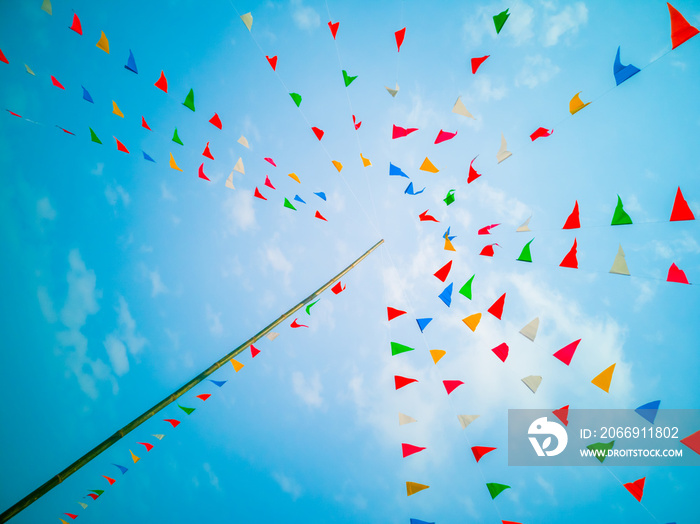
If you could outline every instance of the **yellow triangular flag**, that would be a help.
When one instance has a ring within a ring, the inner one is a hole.
[[[620,244],[619,247],[618,252],[615,258],[612,266],[609,272],[615,274],[625,275],[630,276],[630,273],[626,261],[624,252]]]
[[[445,235],[445,243],[444,250],[455,251],[457,251],[456,250],[453,245],[449,239],[447,235]]]
[[[107,38],[104,32],[102,30],[101,32],[101,36],[99,40],[95,46],[104,51],[108,54],[109,54],[109,43]]]
[[[430,350],[430,353],[433,360],[436,365],[438,363],[440,359],[444,357],[447,351],[434,349],[435,350]]]
[[[608,393],[616,364],[612,364],[611,366],[607,368],[594,378],[591,382],[598,387],[604,391]]]
[[[294,180],[298,183],[301,183],[299,177],[294,173],[290,173],[288,176]]]
[[[135,455],[131,450],[129,450],[133,461],[135,463],[139,461],[141,459]]]
[[[525,337],[534,342],[538,330],[539,322],[539,317],[536,317],[519,331]]]
[[[152,436],[158,439],[158,440],[162,440],[163,439],[165,435],[163,434],[153,434]]]
[[[399,412],[399,425],[403,425],[416,422],[418,421],[412,417],[409,416]]]
[[[59,518],[59,520],[60,520],[62,524],[69,524],[63,519]]]
[[[233,170],[238,172],[245,175],[245,171],[243,162],[241,157],[240,156],[233,169]]]
[[[477,313],[469,316],[463,319],[463,321],[474,333],[481,319],[481,313]]]
[[[78,501],[78,505],[79,503],[83,509],[87,509],[88,505],[85,503]]]
[[[367,167],[372,165],[371,161],[367,158],[365,158],[360,152],[360,154],[363,164],[364,167]]]
[[[497,153],[497,163],[500,163],[511,156],[513,156],[511,152],[507,151],[507,144],[504,136],[502,132],[501,140],[501,144],[500,148]]]
[[[244,147],[249,148],[249,144],[245,136],[241,135],[237,142],[244,146]]]
[[[385,88],[389,93],[394,98],[399,91],[399,87],[397,82],[394,90],[390,88],[385,86]]]
[[[251,31],[252,26],[253,22],[253,18],[252,14],[249,12],[240,16],[241,19],[249,31]]]
[[[183,170],[177,165],[173,156],[171,152],[170,155],[170,159],[169,164],[171,168],[182,172]]]
[[[461,425],[464,430],[465,428],[481,415],[457,415]]]
[[[525,222],[516,229],[516,232],[527,232],[531,231],[529,227],[529,223],[531,219],[531,215]]]
[[[439,171],[429,159],[430,158],[426,157],[419,169],[423,171],[434,173],[438,173]]]
[[[225,186],[230,189],[235,189],[234,185],[233,184],[233,172],[231,172],[225,183]]]
[[[31,75],[36,76],[32,69],[26,64],[24,64],[25,68],[27,73]]]
[[[52,5],[50,0],[43,0],[42,4],[41,9],[47,13],[47,14],[52,15]]]
[[[407,480],[406,484],[407,496],[410,496],[421,491],[429,488],[429,486],[427,485],[422,484],[414,482],[408,482]]]
[[[589,102],[584,104],[579,96],[580,92],[571,99],[569,106],[569,110],[572,115],[584,108],[591,103]]]
[[[334,165],[338,172],[342,172],[341,171],[343,167],[342,163],[338,162],[340,161],[332,160],[333,165]]]
[[[235,372],[239,372],[244,366],[245,365],[233,358],[230,361],[232,364],[234,368]]]
[[[464,104],[461,100],[461,96],[459,96],[453,107],[452,112],[458,114],[474,119],[476,118],[467,110]]]
[[[120,117],[124,118],[124,116],[122,112],[118,106],[115,101],[112,101],[113,105],[113,114],[114,114]]]

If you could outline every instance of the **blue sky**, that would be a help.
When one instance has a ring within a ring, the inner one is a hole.
[[[697,222],[667,222],[678,186],[696,215],[700,212],[699,170],[693,151],[700,121],[697,99],[699,39],[693,39],[671,52],[666,2],[477,2],[218,2],[205,8],[173,2],[148,4],[125,1],[118,7],[55,0],[51,17],[35,1],[0,5],[0,47],[11,63],[0,63],[0,98],[4,107],[27,118],[0,115],[0,242],[4,249],[2,383],[4,423],[0,427],[0,507],[10,505],[287,310],[381,238],[386,244],[343,279],[348,288],[337,297],[327,292],[295,331],[284,324],[276,341],[259,341],[260,356],[241,355],[242,372],[226,366],[211,378],[228,381],[222,389],[205,382],[180,399],[193,415],[170,406],[15,518],[13,522],[57,522],[64,512],[80,514],[80,522],[229,520],[244,522],[408,522],[410,517],[437,522],[692,522],[697,470],[690,468],[542,468],[507,467],[507,409],[512,408],[631,408],[661,398],[661,408],[698,408],[698,288],[664,282],[673,261],[696,283],[700,270]],[[487,314],[474,334],[460,319],[485,310],[505,291],[508,299],[501,322]],[[624,64],[634,63],[642,72],[615,89],[611,66],[619,44]],[[473,301],[455,294],[450,310],[436,297],[450,281],[458,288],[475,273]],[[614,362],[617,366],[609,395],[590,384],[591,378]],[[582,342],[568,369],[550,354],[579,337]],[[609,227],[618,193],[635,224]],[[632,277],[607,273],[621,243]],[[389,161],[400,167],[424,194],[404,195],[409,180],[388,176]],[[581,207],[581,230],[560,230],[576,199]],[[620,485],[647,476],[642,506]],[[557,267],[577,238],[580,270]],[[700,25],[700,4],[674,3],[692,24]],[[541,328],[534,345],[517,332],[536,316]],[[570,117],[567,102],[578,92],[592,105]],[[512,488],[491,502],[484,482],[508,483]],[[512,15],[497,36],[491,17],[509,6]],[[497,446],[477,466],[469,449],[471,445]],[[420,129],[408,137],[391,141],[391,124]],[[454,266],[445,285],[431,275],[451,258]],[[419,378],[419,383],[395,392],[394,374]],[[544,381],[534,396],[519,379],[540,374]],[[504,364],[489,349],[505,340],[512,350]],[[523,245],[533,237],[531,265],[515,261]],[[402,441],[428,448],[415,456],[400,458]],[[430,489],[406,498],[405,481],[429,484]],[[246,174],[234,173],[234,191],[223,184],[240,157]],[[496,164],[502,132],[513,157]],[[450,112],[458,95],[476,119]],[[391,358],[390,340],[418,350]],[[443,379],[460,379],[466,383],[447,398]],[[442,235],[450,225],[456,253],[444,252]],[[542,125],[555,134],[532,143],[528,135]],[[449,143],[433,144],[439,129],[459,133]],[[483,176],[467,186],[468,163],[478,155],[474,165]],[[94,47],[102,30],[111,42],[109,55]],[[436,175],[418,170],[426,155],[441,170]],[[296,194],[305,200],[295,213],[281,205]],[[456,414],[481,414],[465,432]],[[406,40],[397,54],[393,32],[406,26]],[[498,242],[494,258],[477,256],[484,244]],[[74,9],[82,21],[83,36],[69,30]],[[130,48],[136,57],[138,76],[124,69]],[[489,58],[473,76],[468,60],[488,54]],[[196,113],[181,106],[189,89],[194,89]],[[153,87],[162,69],[168,78],[168,94]],[[388,323],[387,304],[410,312]],[[397,412],[412,415],[419,423],[398,427]],[[250,34],[238,16],[250,10],[255,20]],[[435,318],[422,335],[414,320],[422,316]],[[421,222],[416,217],[427,208],[441,223]],[[436,367],[426,350],[448,351]],[[96,502],[84,498],[88,489],[106,489]],[[335,42],[327,27],[328,19],[341,22]],[[221,132],[207,122],[216,111],[224,124]],[[346,90],[340,70],[359,77]],[[477,236],[477,229],[495,223],[491,237]],[[453,187],[457,201],[447,208],[442,200]],[[290,90],[303,96],[300,110],[290,101]],[[127,145],[130,155],[117,151],[113,135]],[[530,233],[514,232],[531,215]],[[171,151],[183,173],[167,167]],[[215,161],[200,156],[208,141]],[[264,58],[278,55],[276,74]],[[175,126],[185,146],[170,142]],[[81,85],[88,89],[95,103],[83,101]],[[320,144],[308,127],[326,131]],[[201,162],[211,182],[196,177]],[[383,87],[401,86],[395,99]],[[183,420],[174,430],[162,418]],[[113,99],[126,117],[112,115]],[[130,467],[123,477],[111,462]],[[252,198],[257,186],[269,201]],[[90,142],[89,127],[104,144]],[[147,454],[138,441],[156,444]],[[53,74],[66,90],[50,85]],[[109,488],[101,474],[118,480]],[[373,163],[363,169],[360,152]],[[263,187],[266,174],[277,189]],[[205,404],[193,397],[211,392]],[[355,133],[352,114],[363,124]],[[143,115],[153,131],[140,128]],[[129,448],[142,459],[132,464]],[[344,163],[339,174],[330,160]],[[250,149],[236,142],[244,134]]]

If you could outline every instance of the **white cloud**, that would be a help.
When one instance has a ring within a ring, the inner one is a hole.
[[[136,324],[131,314],[126,300],[120,295],[118,298],[118,306],[116,310],[118,313],[118,336],[127,346],[130,354],[137,355],[141,352],[144,346],[148,343],[147,339],[136,332]]]
[[[125,208],[130,204],[130,196],[124,189],[121,185],[117,185],[116,189],[109,185],[105,188],[105,196],[110,205],[116,206],[120,199]]]
[[[246,190],[236,190],[234,195],[230,196],[223,202],[222,207],[225,215],[227,228],[230,233],[235,233],[239,231],[246,231],[255,227],[256,225],[255,211],[253,205],[253,192]]]
[[[97,163],[96,167],[91,171],[91,174],[98,176],[102,176],[104,168],[104,163],[99,162],[101,163]]]
[[[515,45],[521,45],[532,39],[534,35],[533,24],[535,17],[535,12],[533,8],[525,3],[521,3],[516,8],[509,11],[511,14],[502,30],[501,34],[512,38]],[[493,33],[495,36],[495,30],[493,26],[493,21],[491,18],[491,28],[494,29]]]
[[[223,332],[223,327],[220,319],[221,315],[221,312],[215,313],[212,308],[208,303],[205,309],[207,323],[209,328],[210,333],[215,336],[221,336]]]
[[[161,182],[161,196],[163,200],[177,201],[177,199],[169,190],[165,182]]]
[[[293,19],[298,28],[304,30],[309,31],[320,26],[320,16],[313,8],[303,5],[303,0],[292,0],[291,4],[293,11]]]
[[[524,85],[532,89],[547,82],[557,75],[560,70],[558,66],[554,65],[549,58],[542,57],[540,54],[533,56],[527,56],[524,60],[523,66],[516,77],[515,82],[516,86]]]
[[[37,296],[42,313],[47,321],[47,322],[52,323],[57,322],[57,315],[54,308],[53,303],[49,294],[46,288],[40,285],[37,289]]]
[[[273,269],[283,274],[285,278],[285,284],[289,284],[289,277],[293,269],[292,265],[277,246],[268,246],[265,250],[265,258]]]
[[[487,75],[484,74],[477,77],[474,83],[474,87],[477,94],[480,99],[486,102],[493,100],[497,101],[503,99],[507,93],[507,88],[503,85],[496,86],[492,84],[491,78]]]
[[[52,206],[48,197],[44,197],[37,202],[37,214],[39,219],[52,220],[56,219],[56,212]]]
[[[160,294],[167,293],[169,289],[163,284],[158,270],[148,272],[148,276],[152,285],[152,292],[151,296],[155,297]]]
[[[284,492],[290,495],[294,501],[295,501],[302,496],[303,492],[302,488],[296,480],[278,472],[276,472],[271,475],[278,484],[282,490]]]
[[[577,2],[576,4],[567,6],[559,13],[548,17],[546,23],[548,28],[544,36],[544,42],[545,46],[552,46],[557,44],[560,37],[566,33],[576,34],[581,26],[586,24],[588,19],[588,11],[586,5],[582,2]]]
[[[103,344],[107,352],[112,369],[117,376],[122,376],[129,371],[129,361],[126,348],[123,342],[117,338],[114,334],[110,334],[104,340]]]
[[[319,374],[315,373],[311,380],[307,381],[303,374],[297,371],[292,374],[292,381],[294,393],[308,406],[314,408],[318,408],[322,406],[323,402],[323,398],[321,397],[322,385],[320,379]]]
[[[219,480],[218,477],[213,471],[210,464],[208,463],[204,463],[203,465],[203,469],[207,472],[209,479],[210,484],[215,488],[215,489],[220,490]]]

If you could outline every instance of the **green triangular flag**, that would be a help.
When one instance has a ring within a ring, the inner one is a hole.
[[[310,304],[306,306],[305,310],[306,310],[307,315],[310,315],[310,309],[321,299],[319,299]]]
[[[285,198],[284,203],[284,207],[291,209],[296,211],[296,209],[286,197]]]
[[[184,406],[179,405],[179,403],[178,402],[178,407],[184,411],[187,415],[189,415],[193,412],[194,412],[196,408],[182,407]]]
[[[459,291],[460,294],[471,300],[472,298],[472,290],[471,288],[475,275],[472,275],[470,279],[465,283]]]
[[[194,98],[194,94],[193,89],[190,89],[190,90],[183,104],[185,106],[192,110],[193,112],[195,111]]]
[[[356,76],[349,76],[346,71],[347,70],[342,70],[345,86],[347,87],[357,78],[357,74]]]
[[[446,196],[443,200],[446,204],[448,206],[455,201],[454,191],[456,190],[452,189],[450,190],[449,190]]]
[[[174,133],[172,140],[174,142],[184,146],[184,145],[180,138],[179,137],[178,133],[177,128],[175,128]]]
[[[289,93],[291,98],[292,98],[298,108],[300,106],[302,99],[301,95],[300,95],[297,93]]]
[[[528,262],[532,262],[532,259],[530,249],[530,244],[534,241],[534,237],[533,239],[526,243],[526,244],[523,248],[520,255],[517,259],[519,261]]]
[[[414,350],[414,348],[403,345],[395,342],[391,342],[391,348],[392,356],[398,355],[398,354]]]
[[[608,443],[603,443],[601,442],[593,444],[587,446],[588,449],[594,452],[601,453],[595,455],[595,458],[599,460],[602,464],[607,456],[608,451],[612,449],[614,444],[614,440]]]
[[[89,128],[90,130],[91,137],[91,141],[96,142],[94,143],[102,144],[101,140],[97,137],[96,133],[91,129],[93,128]]]
[[[104,492],[104,490],[89,490],[89,491],[98,495],[99,496],[103,494]]]
[[[495,28],[498,35],[501,30],[509,16],[508,9],[494,16],[493,17]]]
[[[625,212],[623,208],[623,204],[619,195],[618,196],[618,202],[616,207],[614,213],[612,220],[611,225],[617,225],[632,224],[632,221],[629,215]]]
[[[510,488],[510,486],[498,483],[486,483],[487,487],[492,498],[495,499],[499,494],[505,490]]]

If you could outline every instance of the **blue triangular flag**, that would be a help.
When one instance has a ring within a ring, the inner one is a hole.
[[[652,424],[654,424],[655,418],[656,418],[660,403],[660,400],[656,400],[643,405],[634,410],[637,413]]]
[[[450,236],[450,228],[449,226],[447,230],[444,235],[443,233],[443,238],[446,238],[451,241],[452,240],[457,237],[454,235]]]
[[[425,187],[421,190],[416,192],[414,189],[413,182],[410,182],[408,186],[404,192],[406,194],[413,195],[417,195],[422,193],[425,189]]]
[[[315,192],[314,194],[325,201],[327,200],[324,192]]]
[[[218,381],[211,379],[208,380],[218,387],[222,387],[227,381]]]
[[[435,524],[435,522],[429,522],[414,518],[411,518],[410,520],[410,524]]]
[[[450,307],[451,305],[451,300],[453,289],[453,283],[451,283],[440,293],[439,297],[445,304],[446,306]]]
[[[306,203],[302,198],[297,195],[295,195],[294,200],[299,202],[302,203],[306,204]]]
[[[631,64],[624,66],[621,64],[620,57],[620,47],[618,47],[613,69],[616,85],[619,85],[640,71],[638,68]]]
[[[83,99],[91,103],[95,103],[94,102],[91,96],[87,90],[82,86],[81,86],[83,90]]]
[[[143,155],[145,160],[150,161],[155,163],[155,160],[149,155],[144,151],[142,151]]]
[[[390,163],[389,177],[390,176],[399,176],[407,178],[409,178],[400,168]]]
[[[422,333],[424,329],[432,320],[432,318],[419,318],[421,319],[416,319],[416,320],[421,331]]]
[[[120,473],[125,474],[128,470],[129,469],[125,467],[117,464],[111,464],[115,466],[122,472]]]
[[[131,50],[129,50],[129,57],[127,61],[127,63],[124,67],[129,70],[135,73],[136,74],[138,74],[138,70],[136,65],[134,56]]]

